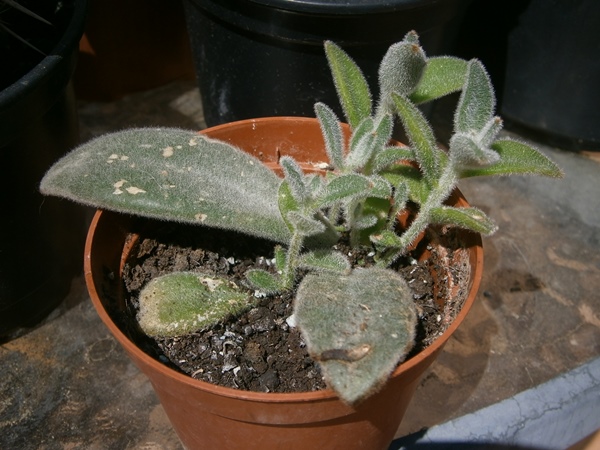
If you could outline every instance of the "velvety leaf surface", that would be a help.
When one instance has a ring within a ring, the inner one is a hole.
[[[297,293],[295,308],[295,317],[306,341],[309,352],[314,359],[318,360],[327,380],[345,402],[352,403],[374,391],[383,383],[412,346],[416,320],[416,314],[410,289],[404,280],[397,273],[387,269],[371,268],[367,269],[355,269],[350,275],[342,276],[335,274],[310,274],[302,281]]]
[[[42,180],[41,191],[45,194],[60,196],[94,207],[150,217],[235,230],[277,241],[286,241],[290,233],[279,213],[277,194],[281,180],[257,159],[227,144],[208,139],[192,131],[167,128],[128,129],[99,137],[81,146],[58,161]]]

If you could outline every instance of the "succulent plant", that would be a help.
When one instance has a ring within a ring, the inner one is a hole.
[[[481,209],[452,207],[444,204],[461,177],[523,173],[560,177],[561,170],[541,153],[524,143],[497,137],[503,123],[494,114],[495,100],[491,82],[481,62],[448,57],[427,57],[415,32],[408,33],[402,41],[391,46],[381,62],[379,73],[380,96],[375,104],[363,74],[350,57],[333,42],[325,42],[325,51],[351,137],[346,145],[338,116],[324,103],[315,105],[332,171],[323,175],[303,172],[297,161],[287,155],[279,160],[284,176],[282,180],[255,158],[234,147],[185,130],[162,128],[134,129],[105,135],[86,143],[57,162],[42,180],[41,189],[45,194],[65,197],[91,206],[144,216],[233,230],[273,240],[277,274],[254,268],[246,274],[249,285],[268,294],[295,289],[294,321],[301,330],[312,358],[318,361],[330,386],[349,404],[363,399],[383,383],[413,345],[416,315],[410,288],[398,273],[388,268],[431,223],[455,226],[491,235],[497,228]],[[433,130],[417,105],[460,91],[454,118],[454,132],[447,152],[438,146]],[[177,309],[179,303],[194,318],[207,317],[205,294],[223,298],[221,289],[207,289],[194,274],[185,274],[185,282],[172,282],[168,311]],[[335,245],[344,235],[353,247],[368,246],[375,252],[375,267],[355,269]],[[184,286],[188,299],[190,285],[200,285],[202,301],[171,301],[180,297],[177,285]],[[397,118],[408,138],[408,147],[389,145]],[[409,204],[414,205],[416,216],[405,230],[397,227],[397,217]],[[241,298],[235,289],[228,289],[235,300],[224,300],[238,310],[252,300]],[[164,332],[147,326],[148,334],[172,334],[173,312]],[[233,310],[225,308],[211,320],[217,321]]]

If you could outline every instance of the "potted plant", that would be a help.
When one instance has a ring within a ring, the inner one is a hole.
[[[30,1],[0,0],[0,53],[3,62],[0,74],[0,156],[1,160],[0,187],[12,195],[2,195],[0,204],[3,214],[0,243],[0,339],[12,336],[17,329],[33,326],[53,310],[69,291],[73,276],[81,270],[80,254],[83,248],[85,229],[83,213],[80,207],[41,196],[37,188],[42,177],[53,162],[79,143],[76,102],[70,82],[76,61],[79,40],[83,32],[87,4],[87,0],[51,1]]]
[[[175,129],[136,129],[105,135],[81,146],[55,164],[42,181],[42,193],[64,197],[99,208],[88,236],[85,267],[88,289],[100,316],[151,381],[183,444],[190,448],[335,448],[388,448],[420,376],[467,313],[481,278],[482,253],[479,233],[491,234],[496,226],[482,211],[469,206],[455,188],[459,177],[523,172],[560,177],[560,169],[536,150],[523,143],[496,137],[503,123],[494,114],[494,93],[482,63],[449,57],[427,58],[413,31],[400,42],[391,46],[380,64],[379,77],[380,95],[374,106],[366,80],[353,60],[336,44],[326,41],[325,51],[348,125],[341,125],[333,111],[321,102],[315,105],[317,119],[298,118],[260,119],[222,125],[199,133]],[[197,380],[152,357],[158,347],[148,341],[179,343],[185,336],[209,329],[211,341],[221,341],[220,350],[208,354],[224,361],[218,369],[197,369],[193,375],[244,372],[229,350],[240,347],[240,318],[286,296],[294,308],[263,328],[268,335],[278,328],[295,331],[327,381],[328,388],[309,392],[267,393],[232,389]],[[191,231],[182,224],[204,225],[190,232],[209,236],[193,258],[204,259],[212,246],[230,248],[215,257],[213,269],[160,272],[159,264],[149,264],[158,276],[147,283],[135,298],[127,300],[125,277],[135,259],[148,253],[156,225],[139,217],[181,222],[173,233],[180,236]],[[416,306],[412,286],[399,273],[398,261],[405,255],[431,259],[435,290],[442,300],[436,317],[442,328],[430,346],[410,354],[422,309]],[[455,114],[455,132],[446,151],[437,146],[433,131],[416,105],[456,91],[461,91]],[[409,147],[391,141],[395,116],[399,119],[408,137]],[[235,250],[247,244],[252,249],[249,268]],[[213,235],[214,230],[231,230],[235,234]],[[124,318],[133,307],[137,321]],[[234,282],[231,275],[242,271],[244,276]],[[272,243],[265,255],[264,240]]]

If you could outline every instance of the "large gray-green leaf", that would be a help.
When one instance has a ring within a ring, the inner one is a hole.
[[[208,139],[192,131],[168,128],[143,128],[127,130],[102,136],[82,145],[61,159],[48,172],[41,182],[41,191],[45,194],[63,197],[98,208],[118,211],[142,216],[235,230],[285,243],[289,239],[290,233],[279,213],[277,197],[280,179],[257,159],[227,144]]]
[[[368,396],[379,388],[413,345],[416,321],[416,313],[411,291],[404,279],[395,272],[386,268],[355,269],[350,275],[344,276],[337,274],[310,274],[305,277],[298,288],[294,314],[311,356],[318,361],[329,384],[345,402],[352,403]]]

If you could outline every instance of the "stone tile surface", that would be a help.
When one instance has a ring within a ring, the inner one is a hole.
[[[478,299],[468,318],[424,377],[397,436],[405,435],[458,417],[503,400],[600,356],[600,165],[598,158],[542,147],[565,169],[566,177],[562,181],[521,177],[464,180],[460,185],[466,197],[498,221],[500,232],[485,240],[485,273]],[[178,450],[182,448],[146,378],[131,363],[97,317],[88,298],[81,276],[73,280],[72,293],[42,325],[0,345],[0,361],[3,375],[0,379],[0,449],[155,449]],[[204,126],[199,96],[192,82],[180,82],[110,103],[81,103],[80,108],[81,133],[84,140],[112,131],[134,126],[170,126],[199,129]]]

